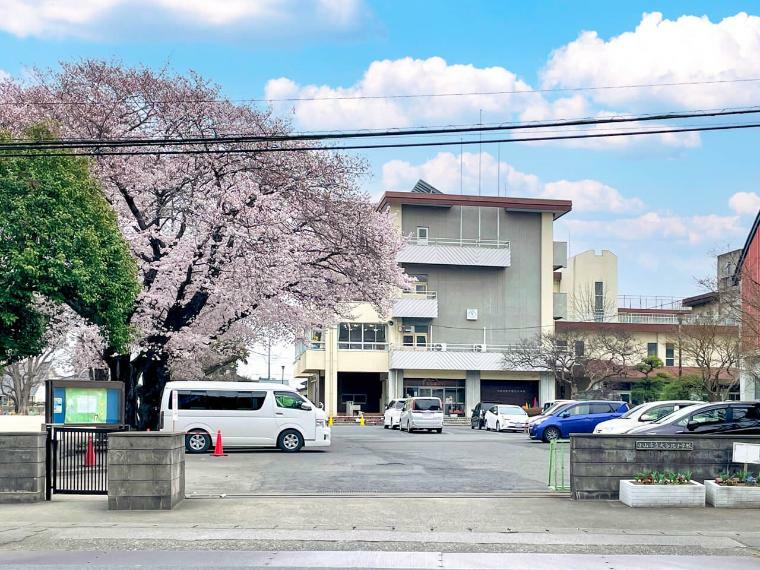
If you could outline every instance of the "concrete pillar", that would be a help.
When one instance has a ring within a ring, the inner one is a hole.
[[[540,374],[539,387],[539,406],[543,406],[545,402],[553,401],[556,397],[556,382],[553,374],[548,372],[543,372]]]
[[[326,413],[333,416],[339,414],[338,405],[337,387],[338,357],[337,332],[336,327],[331,327],[326,329],[324,338],[325,344],[325,372],[324,401]]]
[[[480,391],[480,371],[474,370],[476,371],[466,371],[465,378],[465,413],[468,418],[472,416],[472,410],[480,401],[481,396]]]
[[[109,510],[171,510],[185,498],[185,461],[184,434],[167,432],[115,432],[108,435],[108,502]]]
[[[0,436],[0,503],[36,502],[45,500],[46,482],[46,440],[47,434],[43,432],[2,432]]]

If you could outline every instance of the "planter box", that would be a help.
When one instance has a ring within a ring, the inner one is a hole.
[[[707,503],[715,507],[728,508],[760,508],[760,486],[753,487],[731,486],[722,486],[717,484],[712,480],[705,481],[706,497]]]
[[[631,507],[705,507],[705,488],[702,484],[692,481],[684,485],[647,485],[637,484],[631,480],[619,480],[619,495],[620,501]]]

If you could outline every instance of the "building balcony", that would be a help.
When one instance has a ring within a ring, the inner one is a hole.
[[[513,370],[506,367],[504,360],[504,353],[515,347],[511,345],[455,344],[445,343],[431,343],[423,346],[391,345],[389,368],[394,369],[451,370],[469,370],[496,371]]]
[[[725,317],[716,317],[708,315],[690,314],[687,312],[665,313],[638,313],[625,311],[618,314],[618,322],[623,323],[645,324],[694,325],[708,325],[731,326],[737,326],[738,322],[734,319]]]
[[[556,270],[567,266],[568,256],[568,246],[567,242],[555,241],[553,243],[553,269]]]
[[[397,262],[402,263],[491,267],[509,267],[511,263],[510,241],[474,239],[446,238],[412,238],[400,251],[397,256]]]
[[[398,300],[394,304],[391,315],[395,318],[438,318],[438,301],[436,292],[432,291],[426,291],[424,292],[404,292]]]
[[[325,346],[324,342],[306,342],[297,345],[297,351],[294,363],[294,377],[301,377],[311,374],[316,373],[325,369]]]

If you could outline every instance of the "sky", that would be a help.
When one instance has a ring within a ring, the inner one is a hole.
[[[289,119],[295,130],[358,129],[549,120],[599,116],[745,107],[760,105],[760,2],[565,2],[295,0],[0,0],[0,71],[19,79],[32,68],[53,68],[61,61],[92,57],[184,73],[192,70],[217,83],[230,99],[267,99],[276,113]],[[555,239],[568,239],[571,255],[589,249],[608,249],[618,254],[620,294],[685,296],[702,292],[697,281],[714,273],[714,253],[741,247],[760,204],[756,130],[747,130],[563,142],[490,144],[460,148],[458,144],[432,149],[392,149],[365,152],[370,172],[362,182],[373,198],[386,190],[409,190],[420,177],[443,191],[573,199],[573,211],[555,225]],[[293,364],[290,349],[273,348],[272,370],[289,376]],[[259,347],[243,370],[256,376],[266,373],[265,351]],[[489,93],[463,96],[355,99],[378,95]],[[750,118],[716,119],[712,123],[753,122]],[[654,84],[645,88],[590,89],[586,88]],[[702,124],[697,120],[681,120],[679,126]]]

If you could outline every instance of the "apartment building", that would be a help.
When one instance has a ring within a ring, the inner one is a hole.
[[[555,326],[556,333],[575,338],[589,338],[600,334],[623,333],[631,336],[640,349],[640,357],[657,356],[664,364],[662,371],[674,376],[699,374],[697,363],[681,348],[685,337],[697,326],[710,322],[720,326],[716,329],[721,335],[738,336],[737,322],[721,306],[721,295],[729,292],[739,252],[735,251],[718,256],[716,275],[720,290],[682,299],[678,297],[622,295],[618,294],[618,260],[615,254],[606,250],[599,252],[589,250],[570,257],[565,268],[555,273],[555,290],[565,295],[568,308],[568,318],[557,322]],[[623,377],[610,379],[606,383],[607,388],[629,402],[634,383],[645,376],[631,366]],[[738,384],[730,394],[731,399],[740,399],[740,389]],[[568,397],[565,387],[557,386],[557,397]],[[739,373],[737,368],[724,378],[727,382]]]
[[[506,369],[502,353],[527,336],[553,330],[555,320],[566,316],[565,295],[554,289],[554,272],[567,263],[567,243],[553,241],[553,221],[572,210],[570,201],[444,194],[420,180],[411,192],[385,192],[377,207],[392,214],[397,231],[409,239],[396,258],[406,273],[414,278],[414,290],[400,292],[390,315],[378,315],[369,305],[356,302],[351,319],[331,327],[313,329],[297,349],[295,376],[307,378],[307,393],[313,400],[323,402],[328,413],[342,415],[359,409],[366,413],[379,413],[390,399],[406,396],[438,396],[444,403],[447,416],[467,416],[478,401],[534,405],[555,398],[554,376],[547,371]]]

